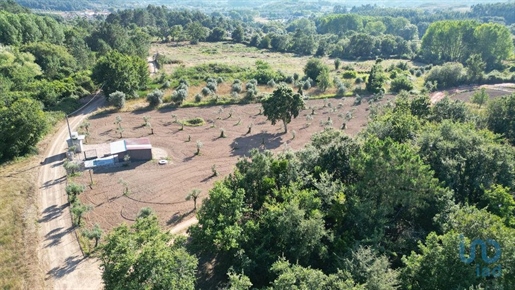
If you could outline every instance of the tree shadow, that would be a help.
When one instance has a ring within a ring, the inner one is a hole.
[[[68,203],[66,203],[60,206],[52,205],[48,207],[43,211],[42,215],[43,215],[38,221],[38,223],[42,223],[47,222],[54,219],[62,215],[64,209],[68,206]]]
[[[177,212],[173,214],[173,215],[166,223],[167,226],[173,226],[181,222],[188,216],[195,211],[193,209],[185,213],[180,214],[180,212]]]
[[[74,227],[72,226],[62,231],[63,227],[58,228],[51,231],[45,235],[45,240],[47,241],[51,241],[44,247],[46,248],[56,246],[60,244],[61,240],[62,237],[74,231]]]
[[[281,146],[282,142],[282,137],[285,133],[277,133],[273,134],[269,133],[260,133],[256,134],[248,134],[235,138],[231,144],[232,151],[231,156],[244,156],[248,155],[251,150],[256,148],[262,150],[270,150],[275,149]]]
[[[66,158],[66,153],[60,153],[55,155],[47,157],[39,164],[44,165],[45,165],[56,162],[57,161],[61,161]]]
[[[132,114],[136,115],[140,115],[146,113],[147,113],[156,109],[156,107],[150,106],[144,106],[146,107],[141,107],[136,109],[132,111]]]
[[[105,110],[94,113],[87,118],[92,119],[101,119],[109,116],[113,114],[118,112],[118,110],[114,108],[106,110]]]
[[[41,189],[47,188],[60,183],[66,180],[67,176],[66,175],[59,178],[53,180],[49,180],[44,183],[40,188]]]
[[[71,256],[67,258],[66,259],[64,265],[55,267],[49,271],[46,274],[55,278],[61,278],[70,273],[74,271],[76,268],[85,258],[80,257],[79,255],[74,255],[76,256]]]

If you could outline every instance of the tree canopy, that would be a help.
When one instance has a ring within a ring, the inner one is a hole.
[[[104,269],[102,276],[106,289],[141,289],[142,287],[150,289],[195,289],[195,271],[198,263],[196,258],[187,253],[183,245],[185,241],[177,236],[171,244],[173,237],[167,232],[162,231],[159,226],[157,218],[154,213],[140,215],[133,226],[122,225],[116,228],[106,237],[106,242],[102,245],[100,258]]]
[[[114,49],[98,60],[93,70],[92,78],[97,83],[103,85],[103,90],[107,96],[116,91],[126,92],[130,96],[135,97],[136,91],[146,86],[148,78],[148,70],[147,63],[143,60],[137,57],[123,54],[115,50]]]
[[[285,85],[280,85],[273,93],[272,95],[262,101],[263,109],[263,114],[271,121],[274,126],[278,120],[283,122],[285,132],[287,132],[287,124],[291,122],[292,118],[296,118],[304,107],[304,102],[300,94],[294,94],[292,89]]]

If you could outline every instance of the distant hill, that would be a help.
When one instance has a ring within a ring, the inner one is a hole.
[[[262,7],[272,4],[281,4],[287,1],[260,0],[249,1],[247,0],[220,0],[216,1],[200,0],[158,0],[136,1],[110,0],[16,0],[14,1],[25,7],[33,9],[67,11],[90,10],[103,10],[111,8],[118,9],[141,7],[145,7],[148,5],[164,5],[169,7],[182,8],[192,8],[205,9],[218,8],[218,10],[226,8],[237,8],[235,9]],[[358,6],[369,4],[384,7],[431,7],[468,6],[480,3],[506,3],[510,1],[488,0],[456,0],[454,1],[442,0],[343,0],[323,1],[313,0],[297,0],[288,2],[311,3],[315,5],[326,6],[342,5],[347,7]]]

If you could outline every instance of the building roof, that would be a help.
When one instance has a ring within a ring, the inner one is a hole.
[[[147,138],[140,138],[136,139],[126,139],[125,141],[125,145],[127,150],[139,150],[152,149],[152,146],[149,139]]]
[[[121,141],[118,141],[110,143],[110,153],[112,154],[116,154],[121,153],[127,151],[126,145],[124,140],[119,140]]]
[[[138,138],[136,139],[130,139],[122,140],[110,143],[110,153],[113,154],[117,154],[128,151],[133,150],[145,150],[152,149],[152,145],[150,144],[150,140],[147,138]]]

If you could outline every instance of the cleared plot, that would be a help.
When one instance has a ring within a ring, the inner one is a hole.
[[[239,157],[248,156],[250,150],[254,148],[271,150],[277,152],[287,149],[298,150],[306,144],[314,133],[322,130],[328,124],[337,129],[346,123],[345,133],[354,135],[366,125],[369,105],[365,100],[360,106],[353,106],[354,98],[350,98],[307,101],[306,106],[314,109],[315,113],[311,118],[312,109],[306,109],[288,125],[289,133],[284,134],[281,123],[273,126],[259,113],[261,106],[256,104],[173,109],[148,110],[142,109],[131,112],[112,113],[104,112],[90,118],[90,132],[89,143],[102,143],[120,140],[114,124],[116,116],[121,116],[124,129],[123,138],[149,137],[153,147],[164,151],[168,157],[168,165],[158,165],[161,156],[153,156],[158,159],[145,163],[131,162],[130,166],[97,170],[93,174],[94,185],[79,196],[84,203],[93,205],[94,209],[85,215],[86,226],[90,227],[98,222],[106,231],[123,222],[130,222],[134,220],[139,210],[144,207],[151,207],[157,212],[163,225],[173,225],[193,215],[193,202],[184,200],[188,193],[194,188],[202,190],[198,202],[199,207],[214,182],[231,173]],[[205,124],[197,127],[183,126],[175,122],[174,114],[179,122],[200,117],[205,120]],[[83,184],[90,184],[89,175],[86,171],[77,181]],[[149,116],[154,134],[144,125],[143,116]],[[124,189],[120,179],[127,183],[130,192],[124,195]],[[196,155],[197,141],[201,142],[200,154]],[[353,117],[349,120],[344,120],[349,112]],[[213,165],[219,176],[213,176]],[[222,128],[226,137],[220,137]],[[383,102],[392,97],[387,95]],[[253,128],[248,134],[250,124]]]

